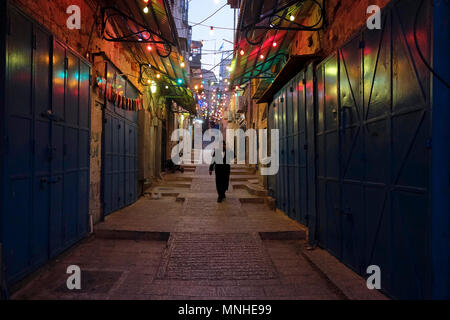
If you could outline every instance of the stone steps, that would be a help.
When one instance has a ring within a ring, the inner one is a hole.
[[[257,196],[264,197],[268,196],[268,191],[260,186],[254,184],[248,183],[240,183],[236,184],[233,184],[233,188],[238,189],[242,189],[246,190],[249,194]]]

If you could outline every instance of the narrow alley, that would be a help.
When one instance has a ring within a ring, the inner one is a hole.
[[[169,300],[150,304],[155,306],[184,304],[203,300],[230,300],[241,306],[265,299],[279,311],[289,304],[295,309],[300,300],[450,300],[450,133],[449,0],[4,0],[0,2],[0,300],[151,300]],[[210,303],[225,306],[224,301]]]
[[[113,214],[97,226],[93,235],[59,259],[53,262],[27,285],[14,295],[13,299],[115,299],[126,300],[247,299],[282,300],[315,299],[339,300],[344,299],[386,299],[382,294],[367,289],[365,281],[343,266],[323,250],[312,255],[306,250],[306,230],[296,222],[270,208],[263,190],[254,181],[255,177],[251,170],[241,167],[232,168],[230,191],[224,203],[217,203],[214,181],[214,177],[209,176],[207,166],[185,167],[185,173],[167,174],[159,185],[153,188],[133,205]],[[82,270],[82,290],[75,292],[66,287],[66,269],[71,265],[78,265]],[[332,276],[340,282],[330,281],[328,272],[337,273]],[[330,267],[338,270],[329,270],[326,264],[327,258]]]

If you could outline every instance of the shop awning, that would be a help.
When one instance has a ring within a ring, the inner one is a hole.
[[[184,64],[179,46],[177,30],[171,12],[170,6],[167,0],[154,0],[148,1],[128,0],[122,1],[104,0],[102,4],[101,12],[103,21],[102,25],[103,37],[106,41],[121,42],[129,49],[137,63],[141,64],[141,85],[147,85],[150,78],[158,82],[162,79],[174,83],[179,87],[183,87],[185,92],[190,79],[188,69]]]
[[[300,25],[299,22],[303,21],[310,13],[311,8],[316,4],[312,1],[272,0],[264,0],[258,1],[244,0],[241,5],[241,9],[236,37],[236,42],[233,62],[232,67],[233,73],[231,79],[231,83],[232,87],[243,85],[252,79],[261,79],[260,85],[262,89],[269,86],[275,78],[279,70],[287,61],[289,57],[289,49],[297,31],[302,30],[314,30],[311,26],[305,27]]]
[[[301,71],[308,62],[318,57],[314,55],[295,55],[290,57],[288,61],[277,75],[273,82],[268,86],[264,92],[259,98],[258,103],[269,103],[273,100],[273,96],[280,90],[296,75]]]

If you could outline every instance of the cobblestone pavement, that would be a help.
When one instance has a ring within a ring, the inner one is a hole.
[[[297,223],[259,203],[243,203],[241,199],[250,197],[242,191],[231,188],[224,203],[217,203],[213,176],[209,176],[207,166],[199,166],[191,176],[190,187],[171,186],[167,180],[158,190],[172,195],[154,199],[150,196],[141,198],[137,203],[108,217],[105,223],[98,225],[95,235],[87,239],[43,268],[17,292],[13,295],[13,299],[112,299],[129,300],[240,299],[262,299],[266,300],[281,299],[347,299],[347,295],[313,264],[305,253],[305,240],[265,240],[270,233],[293,232],[294,236],[304,232]],[[66,284],[67,277],[66,270],[71,264],[81,267],[82,290],[68,291]],[[163,241],[144,240],[133,237],[134,233],[167,233],[171,236]],[[354,291],[364,290],[362,280],[352,278]],[[126,238],[114,239],[114,232],[128,231]],[[110,232],[108,237],[99,236],[106,230]],[[184,201],[175,201],[182,192]],[[189,181],[187,173],[182,178]],[[261,232],[267,233],[265,237],[260,236]],[[352,298],[359,298],[356,293]]]

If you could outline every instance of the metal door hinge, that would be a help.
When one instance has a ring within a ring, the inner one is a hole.
[[[64,60],[64,69],[67,70],[68,70],[68,68],[69,62],[67,57],[65,57]]]

